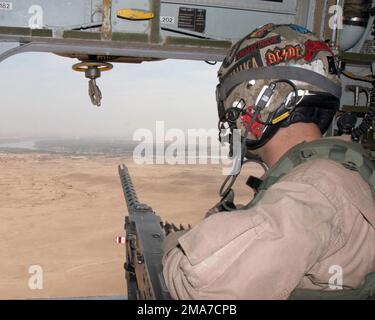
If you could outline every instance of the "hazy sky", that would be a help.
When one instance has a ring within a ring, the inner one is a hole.
[[[157,62],[145,62],[141,64],[114,64],[113,70],[103,73],[101,78],[97,80],[103,95],[102,105],[99,109],[91,104],[88,94],[88,82],[83,73],[74,72],[70,67],[79,60],[60,57],[52,54],[42,53],[23,53],[10,58],[0,64],[0,85],[1,89],[0,118],[0,138],[16,137],[130,137],[137,128],[150,128],[154,133],[155,121],[164,119],[166,128],[179,128],[183,130],[199,128],[215,128],[217,124],[217,115],[215,98],[216,74],[220,64],[213,66],[199,61],[168,60]]]

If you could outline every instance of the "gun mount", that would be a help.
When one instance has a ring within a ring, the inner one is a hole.
[[[126,242],[126,261],[125,265],[126,279],[128,287],[128,300],[171,300],[169,292],[165,284],[162,272],[162,259],[163,253],[162,244],[165,237],[164,231],[161,227],[161,221],[160,217],[156,215],[152,208],[145,204],[139,202],[136,192],[127,167],[124,165],[119,166],[119,173],[129,215],[125,218]]]

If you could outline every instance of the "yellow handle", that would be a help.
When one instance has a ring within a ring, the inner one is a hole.
[[[117,11],[117,17],[129,20],[137,21],[142,20],[149,20],[154,18],[154,14],[153,12],[137,9],[123,9]]]

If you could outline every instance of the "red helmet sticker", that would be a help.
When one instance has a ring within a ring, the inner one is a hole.
[[[237,53],[236,57],[236,61],[237,61],[247,55],[252,54],[255,50],[259,50],[275,44],[277,44],[281,42],[281,37],[279,36],[273,36],[275,37],[270,37],[266,39],[262,40],[259,41],[253,44],[242,49]]]
[[[248,131],[252,134],[258,139],[261,137],[263,129],[263,125],[260,123],[256,121],[250,126],[251,123],[253,119],[253,115],[252,111],[249,110],[247,114],[243,116],[242,121],[243,119],[243,124]],[[251,109],[251,108],[252,107],[248,108]],[[259,115],[258,118],[259,120]]]
[[[332,56],[334,55],[330,47],[325,43],[321,41],[315,41],[309,40],[305,42],[305,47],[306,49],[304,59],[308,62],[312,62],[316,56],[319,52],[324,51],[328,52],[332,54]]]
[[[263,38],[268,34],[274,29],[275,29],[276,25],[272,23],[269,23],[258,29],[257,29],[248,36],[248,39],[259,38]]]

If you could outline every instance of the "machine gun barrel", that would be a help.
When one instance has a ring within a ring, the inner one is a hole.
[[[124,195],[127,205],[129,211],[133,211],[139,204],[139,201],[132,181],[129,172],[128,168],[124,165],[123,166],[119,166],[119,173]]]
[[[126,241],[126,261],[125,266],[129,300],[170,300],[171,297],[165,284],[162,271],[163,243],[165,234],[161,227],[161,221],[160,217],[156,215],[152,208],[145,204],[139,202],[136,192],[127,167],[123,165],[119,167],[119,173],[129,215],[125,219]]]

